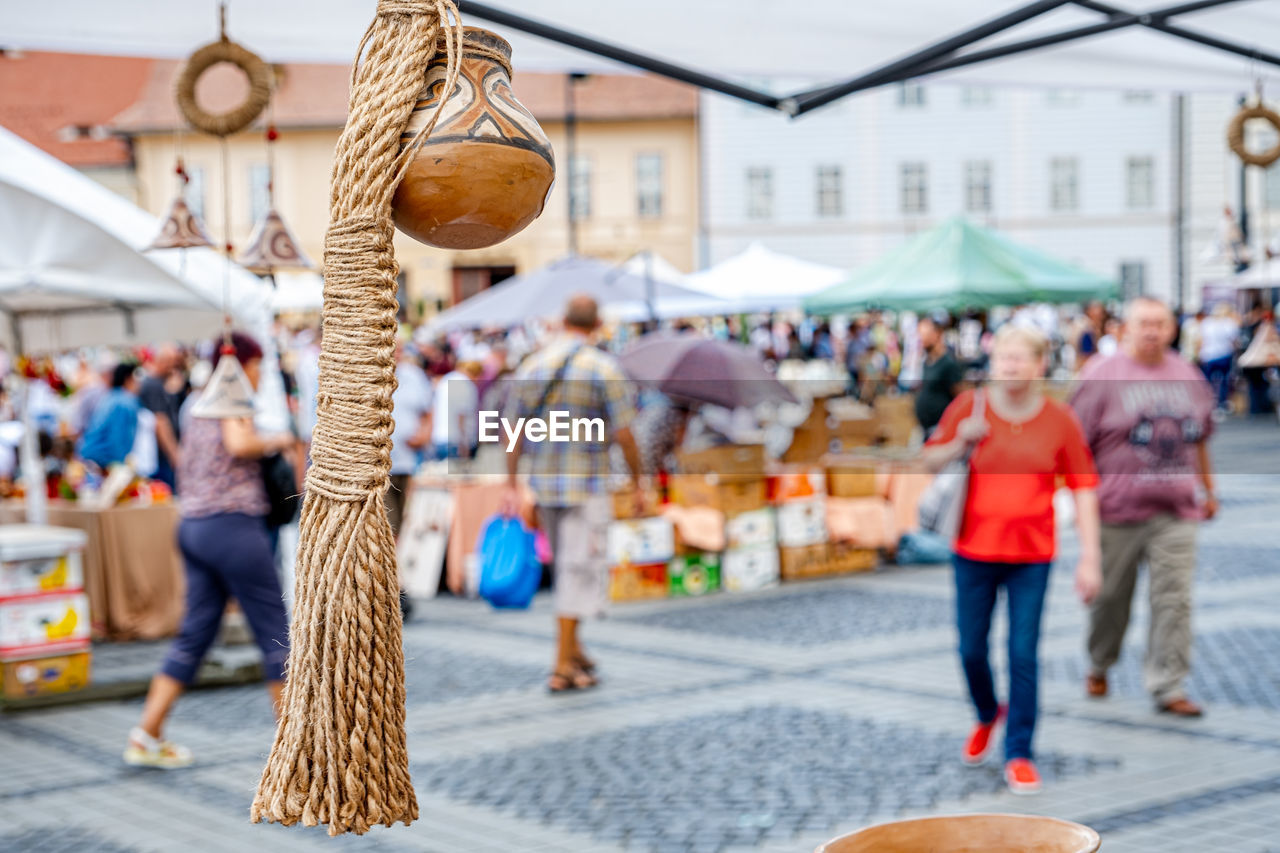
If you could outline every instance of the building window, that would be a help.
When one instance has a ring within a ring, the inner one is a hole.
[[[909,82],[903,82],[899,84],[897,95],[897,103],[899,107],[907,108],[924,107],[926,103],[925,89],[921,84]]]
[[[1128,90],[1123,93],[1123,102],[1127,104],[1148,104],[1154,102],[1154,92],[1147,90]]]
[[[1074,107],[1080,105],[1080,93],[1076,90],[1059,88],[1049,89],[1046,95],[1046,101],[1049,107]]]
[[[1078,163],[1075,158],[1059,157],[1050,160],[1050,208],[1055,211],[1074,211],[1078,209]]]
[[[248,169],[250,210],[249,215],[250,221],[256,223],[264,216],[270,204],[270,174],[267,164],[253,164]]]
[[[1148,209],[1154,205],[1154,167],[1153,158],[1149,156],[1129,157],[1126,162],[1126,195],[1128,209]]]
[[[205,170],[201,167],[188,167],[185,168],[188,180],[184,190],[184,198],[189,209],[195,216],[203,220],[205,216]]]
[[[928,206],[927,164],[919,162],[902,163],[900,168],[901,184],[901,211],[906,214],[926,214]]]
[[[1274,164],[1267,168],[1265,174],[1265,203],[1267,207],[1272,210],[1280,209],[1280,166]]]
[[[843,213],[843,200],[842,196],[843,184],[841,167],[837,165],[817,166],[816,175],[816,209],[818,217],[840,217]]]
[[[961,96],[961,102],[963,107],[970,108],[975,108],[988,107],[992,105],[994,98],[993,91],[990,87],[971,86],[967,86],[962,89]]]
[[[1119,275],[1122,297],[1126,300],[1141,296],[1145,291],[1145,261],[1121,261],[1119,268]]]
[[[588,157],[581,155],[574,155],[570,161],[569,198],[569,212],[571,220],[580,221],[589,218],[591,214],[591,162]]]
[[[658,153],[637,154],[635,162],[636,175],[637,213],[640,218],[661,218],[663,210],[663,176],[664,168],[663,155]]]
[[[992,165],[990,161],[982,160],[965,162],[965,208],[968,213],[989,213],[992,209]]]
[[[772,169],[768,167],[751,167],[746,170],[747,197],[746,214],[748,219],[770,219],[773,215],[773,176]]]

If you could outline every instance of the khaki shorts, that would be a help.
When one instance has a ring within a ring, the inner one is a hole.
[[[606,550],[607,527],[612,519],[612,501],[609,495],[595,495],[576,507],[538,506],[538,523],[546,533],[553,555],[554,603],[557,617],[587,619],[602,616],[607,605],[608,573]]]

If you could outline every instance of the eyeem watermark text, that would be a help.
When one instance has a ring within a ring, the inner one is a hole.
[[[547,418],[533,417],[516,419],[514,424],[497,410],[483,410],[478,413],[478,442],[483,443],[499,443],[505,435],[507,452],[513,452],[522,435],[525,440],[533,443],[550,442],[603,442],[605,438],[604,418],[571,417],[568,410],[550,410]]]

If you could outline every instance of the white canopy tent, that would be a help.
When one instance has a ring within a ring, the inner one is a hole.
[[[303,270],[289,270],[274,273],[275,289],[271,299],[272,310],[277,314],[290,312],[303,313],[316,313],[321,311],[323,304],[323,277],[315,272]]]
[[[1164,17],[1173,0],[1133,0],[1019,3],[1014,0],[905,0],[889,4],[827,0],[810,0],[787,14],[763,0],[652,0],[646,3],[589,3],[576,0],[502,0],[484,4],[460,0],[465,21],[498,30],[513,42],[516,69],[595,71],[618,69],[620,64],[516,30],[514,15],[711,75],[719,75],[747,88],[772,77],[807,78],[817,83],[833,83],[888,64],[992,20],[1007,26],[986,29],[994,35],[960,40],[954,56],[1082,31],[1079,36],[1024,53],[965,66],[945,72],[958,81],[993,84],[1238,92],[1248,90],[1260,66],[1245,55],[1252,48],[1266,62],[1275,62],[1271,49],[1280,42],[1280,4],[1255,0],[1184,3],[1180,15]],[[210,0],[132,0],[124,4],[85,0],[58,0],[48,3],[0,3],[0,30],[8,48],[179,57],[216,37],[218,5]],[[271,62],[349,62],[376,6],[373,0],[228,0],[229,34]],[[1223,42],[1243,52],[1230,54]]]
[[[752,243],[745,251],[709,268],[686,277],[684,286],[724,300],[732,306],[735,312],[743,312],[798,309],[805,297],[836,284],[848,276],[845,270],[803,260],[772,251],[760,243]]]
[[[259,421],[262,428],[281,432],[289,427],[282,380],[273,368],[277,358],[271,335],[270,286],[239,266],[227,267],[224,258],[208,248],[141,253],[160,230],[161,220],[0,127],[0,312],[16,316],[22,344],[28,352],[47,352],[83,346],[126,346],[170,340],[193,342],[212,339],[222,327],[224,280],[230,287],[230,312],[237,326],[254,335],[264,348],[266,367],[258,395]],[[11,336],[14,324],[1,324],[0,335]]]

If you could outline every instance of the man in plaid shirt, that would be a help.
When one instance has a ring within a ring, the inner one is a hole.
[[[552,412],[567,412],[570,419],[598,419],[604,423],[603,433],[589,429],[569,441],[524,441],[523,436],[508,453],[508,493],[503,507],[510,515],[518,505],[517,476],[522,455],[525,459],[529,486],[535,495],[540,526],[547,534],[554,556],[555,604],[559,636],[555,666],[548,685],[553,692],[595,687],[594,666],[577,641],[579,621],[601,614],[607,592],[606,529],[612,518],[609,445],[618,443],[630,469],[638,503],[643,490],[639,451],[629,426],[636,413],[632,386],[615,358],[592,345],[592,338],[600,326],[597,302],[583,294],[569,300],[564,317],[564,333],[540,351],[529,356],[517,371],[506,420],[516,424],[521,417],[550,420]]]

